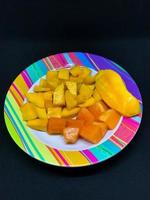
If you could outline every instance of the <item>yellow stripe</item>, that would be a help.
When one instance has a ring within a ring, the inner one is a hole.
[[[10,88],[15,97],[19,102],[20,106],[23,102],[23,101],[19,94],[18,93],[12,85]]]
[[[14,82],[16,85],[19,91],[21,91],[25,96],[28,90],[28,87],[25,82],[22,76],[21,77],[21,73],[15,80]]]
[[[89,162],[80,152],[76,151],[61,151],[61,155],[62,153],[64,157],[69,164],[71,166],[75,166],[88,165],[89,163]]]

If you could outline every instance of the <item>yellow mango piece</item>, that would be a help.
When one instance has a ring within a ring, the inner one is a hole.
[[[53,104],[51,100],[45,100],[45,104],[46,112],[49,107],[53,107]]]
[[[89,74],[84,80],[84,83],[87,84],[93,84],[95,81],[95,76],[93,76]]]
[[[44,88],[49,87],[48,83],[47,83],[46,79],[42,78],[41,78],[39,83],[39,87],[40,86]]]
[[[65,93],[65,95],[66,107],[69,109],[76,107],[77,103],[76,96],[72,94],[67,90]]]
[[[93,93],[94,87],[96,87],[92,85],[88,85],[82,84],[80,88],[79,93],[81,96],[85,97],[85,99],[87,99],[91,97]]]
[[[44,108],[44,104],[45,106],[43,95],[42,95],[39,93],[27,93],[26,96],[28,101],[39,107]]]
[[[70,81],[73,81],[78,83],[82,83],[83,82],[83,78],[79,77],[81,76],[78,77],[70,76]]]
[[[50,91],[50,88],[46,87],[42,87],[39,85],[35,85],[34,88],[34,92],[43,92]]]
[[[73,66],[70,70],[71,75],[75,77],[80,75],[82,72],[81,67],[77,65],[75,66]]]
[[[38,116],[39,119],[47,119],[46,109],[44,108],[40,108],[35,106],[36,112]]]
[[[72,81],[66,81],[66,86],[70,93],[74,95],[77,95],[77,83]]]
[[[101,97],[97,90],[95,89],[93,93],[93,97],[97,103],[98,102],[101,100]]]
[[[80,75],[80,77],[82,77],[84,79],[89,75],[91,74],[91,70],[90,69],[86,67],[83,67],[81,68],[82,72]]]
[[[20,109],[21,111],[23,120],[27,121],[28,120],[36,119],[38,117],[34,106],[30,103],[26,103],[22,105]]]
[[[102,70],[99,70],[95,76],[95,81],[97,81],[98,80],[100,76],[100,71]]]
[[[64,88],[64,84],[63,83],[59,85],[58,85],[54,91],[53,96],[53,104],[56,105],[62,106],[65,105],[65,101]]]
[[[100,70],[98,79],[96,82],[96,88],[105,103],[115,110],[122,114],[122,115],[130,117],[136,115],[140,113],[140,104],[138,100],[128,91],[125,84],[120,75],[116,72],[112,70]]]
[[[82,83],[77,83],[77,93],[79,93]]]
[[[52,93],[53,92],[50,91],[42,93],[44,100],[48,100],[52,101]]]
[[[47,113],[48,118],[54,117],[59,118],[61,118],[62,108],[60,107],[49,107]]]
[[[60,80],[56,78],[53,78],[49,80],[48,78],[47,82],[51,90],[53,90],[60,84]]]
[[[51,81],[51,79],[57,79],[58,73],[58,71],[48,71],[46,75],[46,79],[47,81]]]
[[[79,104],[79,107],[88,107],[94,105],[96,103],[94,98],[92,97],[91,97],[84,102],[85,103]]]
[[[69,80],[69,70],[67,69],[60,69],[58,73],[58,78],[61,79],[65,80]]]
[[[35,120],[31,120],[27,122],[27,126],[33,129],[41,131],[45,131],[46,133],[47,129],[48,121],[47,119],[33,119]]]
[[[78,104],[84,103],[87,99],[86,97],[80,94],[78,95],[77,96],[77,100]]]
[[[63,107],[62,113],[62,117],[72,117],[76,115],[80,110],[80,108],[78,107],[70,109],[64,108]]]

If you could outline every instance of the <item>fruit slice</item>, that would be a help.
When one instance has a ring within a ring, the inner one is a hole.
[[[80,75],[82,72],[81,67],[77,65],[75,66],[73,66],[70,70],[70,74],[71,72],[72,76],[76,76],[75,77]]]
[[[55,90],[53,94],[53,104],[55,105],[59,105],[60,106],[65,105],[65,101],[64,90],[64,84],[63,83],[59,85],[58,85]]]
[[[22,105],[20,109],[22,113],[22,116],[23,120],[27,121],[28,120],[36,119],[38,117],[36,111],[36,110],[33,104],[30,103],[26,103]]]
[[[93,124],[99,126],[101,130],[101,134],[104,136],[106,133],[108,129],[107,125],[105,123],[101,122],[93,122]]]
[[[66,127],[74,128],[78,128],[81,129],[84,123],[84,121],[83,120],[73,119],[67,119],[66,122]]]
[[[34,92],[43,92],[50,91],[50,88],[46,87],[42,87],[38,85],[35,85],[34,88]]]
[[[58,73],[58,78],[61,79],[65,80],[69,80],[69,70],[67,69],[60,69]]]
[[[68,144],[72,144],[76,143],[77,139],[78,141],[79,132],[79,128],[65,128],[63,131],[64,138],[66,143]]]
[[[98,120],[102,112],[106,111],[108,109],[106,105],[102,102],[98,102],[100,103],[97,103],[93,105],[88,107],[88,109],[94,116],[96,121],[97,120]]]
[[[54,117],[59,118],[61,118],[62,108],[60,107],[49,107],[47,110],[47,114],[48,118]]]
[[[77,95],[77,83],[72,81],[66,81],[66,84],[67,88],[71,94],[76,95]]]
[[[86,108],[81,108],[80,112],[78,114],[77,119],[85,121],[87,123],[92,123],[94,121],[94,117],[90,111]]]
[[[61,118],[50,118],[48,121],[48,133],[51,134],[63,134],[63,131],[65,127],[66,121],[65,119]]]
[[[109,129],[114,129],[117,124],[118,123],[121,116],[120,115],[118,112],[112,109],[110,109],[100,115],[99,119],[100,121],[105,122]]]
[[[46,109],[44,108],[40,108],[35,106],[36,111],[39,119],[47,119]]]
[[[47,127],[48,121],[47,119],[33,119],[35,120],[31,120],[27,122],[27,126],[28,126],[33,129],[43,131],[47,132],[45,131],[47,131]]]
[[[93,97],[97,103],[98,102],[101,100],[101,96],[100,95],[97,91],[96,88],[93,93]]]
[[[62,117],[74,117],[80,110],[80,108],[78,107],[77,107],[70,109],[70,110],[66,108],[65,107],[62,111]]]
[[[84,102],[85,103],[79,104],[79,107],[88,107],[93,105],[94,103],[95,105],[95,99],[92,97],[91,97]]]
[[[28,101],[39,107],[44,108],[45,105],[43,95],[42,95],[39,93],[27,93],[26,96]]]
[[[95,81],[95,76],[89,75],[84,79],[84,83],[89,84],[93,84]]]
[[[77,104],[76,96],[72,94],[67,90],[65,93],[65,96],[66,106],[69,110],[70,109],[74,108]]]
[[[98,143],[103,137],[104,135],[103,131],[100,127],[100,126],[92,124],[87,124],[83,126],[79,134],[81,137],[90,142],[94,144]]]
[[[48,71],[46,77],[47,81],[52,81],[50,80],[56,78],[57,80],[58,72],[59,71]]]

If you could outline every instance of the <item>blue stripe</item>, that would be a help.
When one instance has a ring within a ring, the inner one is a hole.
[[[83,65],[91,68],[92,69],[97,69],[95,67],[88,58],[89,57],[85,56],[85,54],[80,52],[75,52],[75,54],[83,64]]]
[[[37,61],[36,63],[34,63],[36,67],[35,67],[39,73],[40,77],[39,78],[42,76],[43,76],[47,73],[48,69],[44,62],[41,60]]]
[[[33,83],[37,81],[39,78],[37,74],[36,75],[35,70],[33,66],[34,65],[30,65],[26,70],[27,71],[29,75],[31,80],[32,80]]]
[[[74,66],[74,64],[69,55],[67,54],[69,53],[63,53],[64,56],[68,63],[69,64],[73,64]]]
[[[117,153],[121,150],[119,147],[109,140],[107,140],[107,141],[101,144],[100,146],[104,148],[104,150],[105,148],[107,152],[108,150],[111,154],[112,152],[112,156],[113,155]]]
[[[24,144],[25,147],[28,151],[33,158],[35,156],[33,155],[31,150],[30,149],[23,136],[16,123],[14,119],[9,111],[9,110],[6,105],[5,103],[5,108],[6,112],[8,115],[11,121],[14,125],[14,126],[16,129],[21,139]]]
[[[93,155],[100,161],[102,161],[107,159],[112,156],[111,155],[110,153],[106,151],[102,148],[99,146],[100,147],[95,147],[91,149],[90,148],[90,153],[91,151]]]

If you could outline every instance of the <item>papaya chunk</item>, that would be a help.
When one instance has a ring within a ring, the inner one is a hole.
[[[48,133],[51,134],[63,134],[63,130],[64,130],[66,124],[66,120],[62,118],[50,118],[48,121],[48,126],[47,130],[48,128]]]
[[[110,109],[100,115],[99,120],[106,123],[106,124],[110,130],[115,128],[115,127],[119,121],[119,120],[121,116],[118,112],[112,109]]]

